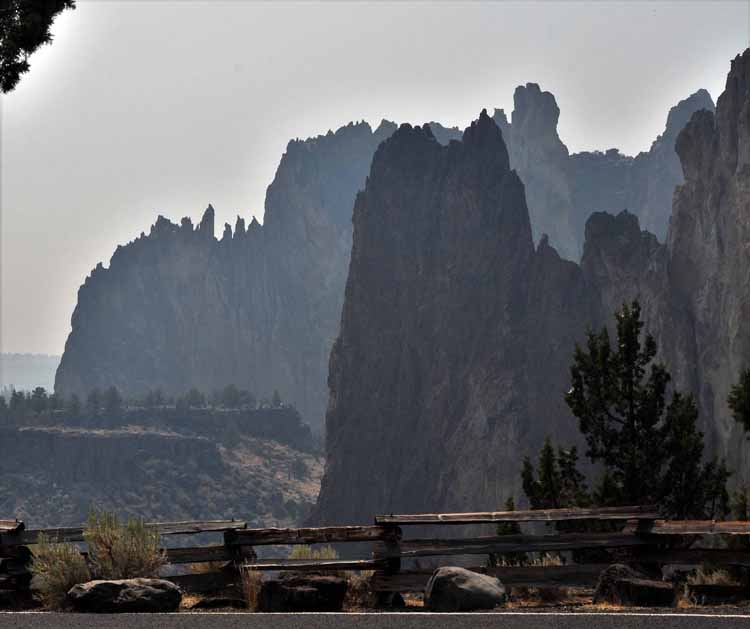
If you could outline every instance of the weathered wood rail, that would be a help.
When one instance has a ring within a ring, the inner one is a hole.
[[[238,585],[242,570],[311,572],[332,571],[373,571],[371,585],[377,593],[423,591],[433,569],[419,568],[417,562],[427,558],[436,565],[442,563],[439,558],[513,555],[524,554],[539,557],[551,553],[612,551],[618,553],[618,560],[662,565],[671,563],[750,567],[750,522],[670,521],[662,519],[656,508],[648,506],[594,509],[569,509],[430,514],[378,515],[372,525],[294,528],[248,528],[247,522],[234,520],[149,523],[164,537],[205,533],[223,534],[222,543],[203,546],[167,547],[165,551],[169,563],[182,572],[196,564],[212,563],[211,571],[201,570],[169,577],[185,589],[198,592],[214,591]],[[83,541],[83,527],[26,529],[24,523],[13,520],[0,520],[0,589],[27,590],[30,580],[29,567],[34,545],[42,534],[60,543],[79,543]],[[496,575],[509,586],[544,587],[593,587],[603,567],[600,552],[595,563],[574,563],[569,561],[564,565],[495,565],[475,566],[475,571]],[[569,522],[604,522],[612,532],[584,532],[482,536],[459,535],[429,538],[411,538],[403,534],[403,527],[417,526],[421,532],[431,525],[466,526],[507,522],[526,523]],[[337,559],[295,560],[282,556],[258,558],[255,548],[307,544],[343,544],[370,544],[371,555]],[[736,549],[690,548],[690,542],[702,536],[748,536],[748,545],[738,544]]]

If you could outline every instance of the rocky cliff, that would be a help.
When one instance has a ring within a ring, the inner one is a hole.
[[[584,228],[587,219],[595,210],[616,213],[626,209],[638,217],[643,225],[664,242],[666,237],[674,188],[683,181],[680,163],[674,149],[676,137],[694,112],[703,109],[713,112],[714,106],[708,91],[700,90],[677,104],[669,111],[664,132],[654,141],[649,151],[633,157],[624,155],[616,149],[571,154],[556,132],[560,111],[553,95],[532,82],[516,88],[511,124],[502,110],[496,110],[493,118],[502,131],[509,151],[511,166],[517,170],[524,183],[535,241],[547,233],[551,243],[564,258],[577,261],[582,255]]]
[[[194,386],[207,392],[232,383],[264,396],[275,390],[295,405],[316,430],[321,427],[326,397],[325,383],[330,346],[337,331],[351,240],[351,208],[356,191],[362,187],[376,146],[393,132],[395,125],[384,121],[374,132],[367,123],[350,124],[333,133],[303,141],[290,142],[267,193],[264,225],[238,217],[234,230],[226,224],[220,241],[214,237],[214,209],[209,205],[198,227],[185,218],[178,226],[160,216],[149,233],[116,250],[108,268],[98,265],[80,288],[71,331],[56,378],[55,388],[58,393],[84,395],[95,387],[117,386],[126,396],[159,387],[167,393],[179,394]]]
[[[748,355],[750,334],[742,327],[750,305],[750,53],[735,58],[716,112],[698,110],[675,141],[685,180],[674,195],[673,217],[666,245],[641,227],[633,212],[596,213],[587,221],[581,265],[562,259],[544,237],[535,249],[524,194],[499,128],[484,114],[465,132],[463,141],[441,148],[426,129],[402,127],[377,150],[366,189],[358,195],[354,212],[354,240],[340,333],[331,355],[327,425],[327,461],[316,518],[329,522],[366,522],[377,512],[494,509],[510,494],[518,491],[520,457],[538,450],[545,435],[570,444],[578,438],[574,420],[563,404],[573,346],[589,325],[602,326],[623,301],[638,297],[643,303],[648,328],[654,332],[677,385],[697,393],[713,452],[727,455],[739,481],[746,480],[750,469],[746,451],[725,405],[728,389]]]
[[[198,227],[185,218],[178,226],[160,216],[148,234],[116,250],[107,269],[100,263],[81,287],[65,351],[57,373],[55,388],[58,393],[84,395],[94,388],[114,385],[127,396],[158,387],[170,394],[181,394],[193,386],[206,392],[233,383],[264,397],[276,389],[296,406],[316,431],[322,431],[327,395],[325,382],[330,348],[338,330],[351,245],[351,210],[356,192],[363,186],[376,147],[396,129],[386,120],[374,132],[366,123],[350,124],[333,133],[303,141],[290,142],[267,193],[264,225],[238,217],[234,230],[225,224],[221,240],[214,239],[214,210],[209,205]],[[511,125],[499,109],[494,117],[506,140],[511,167],[516,169],[524,183],[535,242],[548,233],[549,243],[566,259],[579,260],[584,221],[593,210],[619,211],[626,206],[652,222],[666,224],[672,191],[681,178],[673,145],[677,131],[696,107],[714,108],[705,90],[678,104],[669,114],[666,130],[649,152],[630,159],[616,151],[570,155],[557,133],[559,110],[553,95],[529,83],[515,91]],[[461,131],[432,122],[428,126],[439,145],[461,138]]]
[[[562,260],[545,240],[535,250],[522,181],[511,167],[501,132],[484,111],[460,141],[441,147],[427,127],[403,126],[377,150],[365,190],[358,195],[354,209],[354,239],[340,334],[332,350],[329,383],[331,393],[327,419],[327,467],[319,501],[321,521],[366,522],[376,512],[417,511],[435,508],[493,508],[508,494],[502,483],[516,477],[525,444],[537,442],[544,430],[561,436],[572,429],[571,419],[562,412],[560,400],[544,392],[564,388],[566,361],[578,331],[577,323],[588,316],[582,273],[575,264]]]
[[[323,461],[316,456],[267,439],[260,439],[235,431],[231,440],[187,435],[180,431],[133,425],[109,429],[50,425],[46,426],[0,427],[0,513],[27,521],[29,526],[75,526],[85,521],[89,511],[93,506],[142,517],[148,520],[174,521],[200,519],[246,519],[257,526],[294,525],[305,517],[316,499]]]

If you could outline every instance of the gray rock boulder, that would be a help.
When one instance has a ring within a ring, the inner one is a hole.
[[[337,612],[342,610],[343,603],[347,589],[347,583],[344,578],[330,575],[309,575],[299,576],[294,575],[264,580],[258,598],[258,610],[262,612]]]
[[[454,612],[492,609],[507,602],[507,592],[503,585],[497,578],[481,574],[457,567],[444,567],[436,570],[429,581],[425,593],[425,605],[430,611],[445,612]]]
[[[68,591],[68,596],[75,610],[81,612],[106,613],[169,612],[176,611],[181,601],[182,595],[178,586],[168,580],[137,578],[118,580],[96,580],[76,585]]]
[[[671,607],[674,603],[676,592],[672,583],[650,579],[645,575],[623,564],[614,564],[605,569],[600,575],[594,595],[594,603],[606,602],[619,605],[646,607]]]

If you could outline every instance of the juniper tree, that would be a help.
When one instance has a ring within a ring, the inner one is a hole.
[[[728,400],[728,405],[732,412],[733,418],[739,423],[741,423],[746,431],[750,431],[750,369],[746,368],[741,371],[738,382],[732,386]]]
[[[606,327],[597,333],[588,332],[586,348],[576,347],[571,373],[572,387],[564,398],[572,412],[579,420],[579,427],[588,445],[587,455],[592,462],[604,464],[604,475],[593,495],[596,504],[659,504],[672,517],[715,517],[726,512],[728,500],[725,485],[729,474],[723,463],[715,460],[703,463],[703,434],[697,429],[698,411],[693,398],[674,391],[667,407],[666,396],[670,375],[662,364],[655,361],[657,346],[651,334],[642,335],[643,324],[639,302],[635,301],[616,312],[616,344],[613,349]]]
[[[51,27],[56,16],[65,9],[75,9],[75,0],[4,0],[0,6],[0,91],[7,93],[14,89],[20,79],[21,75],[29,70],[28,58],[39,47],[52,41]]]

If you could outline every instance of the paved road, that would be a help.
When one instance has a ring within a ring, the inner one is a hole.
[[[397,613],[355,614],[275,614],[221,613],[150,615],[92,615],[32,613],[0,614],[0,629],[72,629],[85,628],[108,629],[376,629],[491,629],[710,629],[749,629],[750,615],[668,614],[536,613],[523,613],[459,614]]]

